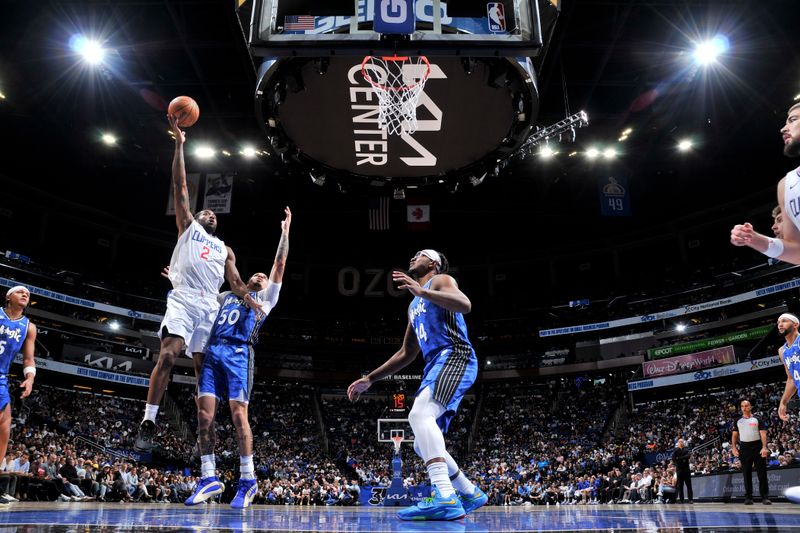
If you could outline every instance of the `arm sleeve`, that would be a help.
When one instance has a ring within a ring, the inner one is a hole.
[[[738,424],[737,421],[734,421],[732,425],[732,430],[731,428],[732,433],[737,433],[739,432],[738,428]]]
[[[281,283],[273,283],[272,281],[268,281],[267,287],[258,293],[257,296],[259,302],[265,304],[267,307],[267,311],[271,311],[277,303],[279,297],[279,293],[282,285]]]

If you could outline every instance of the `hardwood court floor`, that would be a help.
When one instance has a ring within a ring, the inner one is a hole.
[[[397,519],[393,508],[254,506],[244,511],[235,511],[224,505],[205,505],[191,508],[175,504],[74,503],[37,502],[11,504],[0,507],[0,532],[59,532],[100,533],[167,531],[220,531],[241,533],[250,531],[357,532],[437,532],[618,531],[712,532],[717,531],[800,531],[800,505],[776,503],[771,506],[712,503],[690,505],[519,507],[485,507],[463,519],[450,522],[404,522]]]

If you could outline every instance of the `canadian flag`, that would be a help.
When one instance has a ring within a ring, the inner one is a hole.
[[[430,229],[430,203],[426,200],[419,200],[409,199],[407,202],[407,213],[408,229],[413,230],[426,230]]]

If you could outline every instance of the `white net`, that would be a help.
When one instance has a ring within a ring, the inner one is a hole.
[[[425,56],[366,56],[362,63],[362,74],[371,85],[379,103],[379,125],[392,135],[413,134],[417,128],[417,116],[416,111],[419,100],[430,72],[430,64]]]

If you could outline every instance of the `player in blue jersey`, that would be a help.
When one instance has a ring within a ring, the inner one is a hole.
[[[789,313],[784,313],[779,316],[777,323],[778,332],[785,338],[786,343],[778,350],[786,371],[787,377],[784,392],[780,400],[778,412],[779,418],[784,421],[789,421],[787,410],[788,402],[794,398],[800,386],[800,339],[798,335],[798,327],[800,321],[796,315]],[[784,493],[791,502],[800,503],[800,486],[788,487]]]
[[[250,308],[243,299],[230,292],[225,292],[219,295],[221,307],[212,328],[209,342],[198,378],[198,440],[201,456],[201,478],[194,493],[185,501],[185,505],[196,505],[224,491],[224,485],[216,476],[214,449],[216,440],[214,421],[219,400],[228,400],[239,443],[240,463],[240,478],[237,493],[230,505],[235,508],[249,507],[258,490],[254,470],[252,446],[252,434],[248,418],[248,404],[252,390],[254,357],[253,346],[257,343],[259,330],[266,317],[277,303],[289,247],[289,232],[292,216],[288,206],[285,210],[286,217],[281,223],[281,236],[270,276],[258,272],[247,281],[247,289],[253,300],[261,306],[257,311]]]
[[[21,384],[22,392],[20,397],[25,398],[31,393],[36,372],[34,355],[34,351],[37,329],[23,313],[30,300],[30,294],[27,288],[21,285],[10,288],[6,293],[4,306],[0,313],[0,458],[5,456],[10,435],[11,419],[11,406],[8,385],[8,372],[11,364],[20,351],[23,355],[23,371],[24,379]],[[0,499],[0,503],[7,503],[5,499]]]
[[[402,510],[397,514],[403,520],[454,520],[485,504],[489,498],[467,479],[445,447],[444,436],[463,396],[475,381],[478,369],[477,358],[468,337],[463,315],[471,310],[471,302],[459,288],[455,280],[447,274],[448,263],[443,254],[431,249],[419,251],[411,260],[408,273],[393,271],[393,280],[399,284],[398,288],[408,290],[414,297],[408,309],[409,320],[402,346],[391,358],[378,368],[350,385],[348,389],[348,398],[353,402],[374,383],[401,370],[412,362],[421,350],[425,362],[424,375],[408,419],[415,436],[414,449],[424,462],[433,486],[432,499]]]

